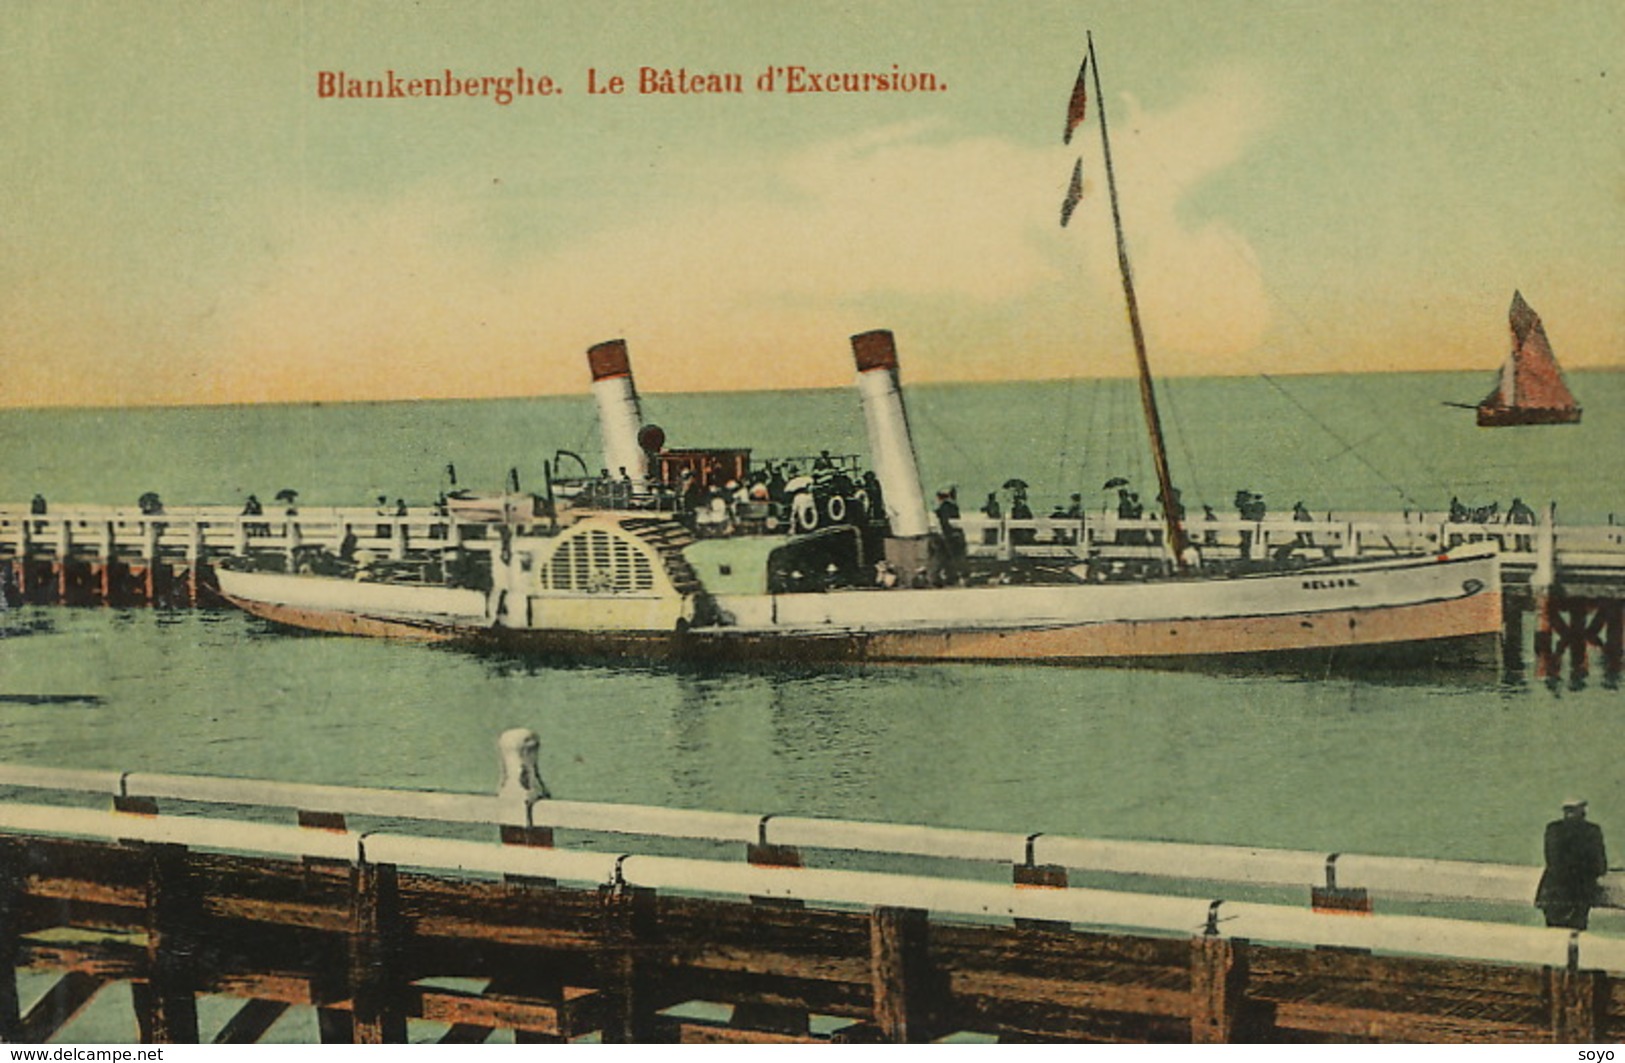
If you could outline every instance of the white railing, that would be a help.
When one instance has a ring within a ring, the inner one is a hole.
[[[350,817],[555,829],[628,836],[804,850],[1024,866],[1053,866],[1084,874],[1110,874],[1249,887],[1362,889],[1374,897],[1523,905],[1532,903],[1541,868],[1481,862],[1302,851],[1206,844],[1084,838],[1043,833],[989,831],[753,813],[724,812],[550,799],[510,787],[494,795],[350,787],[217,777],[0,765],[0,787],[104,795],[125,808],[155,809],[159,801],[274,809]],[[1602,879],[1599,907],[1625,908],[1625,873],[1612,872]],[[538,778],[534,764],[504,752],[506,779]]]
[[[336,554],[347,547],[403,560],[410,551],[431,553],[451,549],[490,550],[490,541],[483,537],[490,522],[458,520],[428,508],[409,509],[405,515],[377,512],[359,507],[300,507],[293,513],[281,505],[261,514],[245,514],[238,508],[213,506],[172,507],[156,514],[142,513],[138,508],[51,504],[45,514],[32,514],[27,506],[0,506],[0,552],[15,556],[44,549],[60,557],[69,554],[132,557],[183,556],[191,560],[227,555],[244,556],[253,551],[286,552],[304,547],[320,547]]]
[[[0,832],[185,846],[193,850],[252,853],[288,859],[314,858],[395,865],[438,873],[512,875],[597,886],[626,887],[740,897],[784,898],[814,905],[853,907],[895,906],[925,910],[940,917],[1029,919],[1099,928],[1242,938],[1261,943],[1337,947],[1495,962],[1625,972],[1625,940],[1587,932],[1420,916],[1376,915],[1352,918],[1277,905],[1085,888],[1038,889],[1007,884],[881,872],[750,866],[713,860],[530,847],[376,832],[305,829],[209,818],[144,816],[36,805],[0,805]]]

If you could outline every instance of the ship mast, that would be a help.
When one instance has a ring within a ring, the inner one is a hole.
[[[1091,68],[1103,148],[1103,157],[1116,240],[1118,260],[1137,361],[1140,396],[1150,438],[1166,533],[1166,541],[1177,568],[1182,571],[1186,569],[1186,534],[1175,508],[1175,499],[1155,394],[1121,218],[1107,127],[1105,100],[1101,87],[1099,68],[1090,31],[1088,35],[1088,61]]]

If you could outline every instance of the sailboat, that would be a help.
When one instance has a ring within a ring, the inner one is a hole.
[[[1185,530],[1177,505],[1162,505],[1159,576],[1117,576],[1095,556],[1043,582],[969,581],[956,573],[964,559],[950,519],[927,508],[905,408],[893,334],[879,328],[851,338],[875,484],[873,516],[768,539],[758,534],[696,540],[698,528],[635,503],[652,492],[666,463],[642,418],[624,341],[609,341],[588,351],[607,469],[624,470],[633,506],[618,506],[602,492],[585,492],[541,521],[503,525],[483,593],[420,585],[371,586],[330,576],[299,576],[221,569],[218,583],[225,599],[268,620],[319,630],[496,644],[548,656],[766,662],[782,665],[834,662],[977,661],[1189,667],[1278,665],[1321,673],[1345,664],[1486,665],[1495,661],[1503,616],[1498,559],[1481,547],[1362,561],[1332,560],[1233,567],[1210,563]],[[1103,109],[1097,110],[1126,303],[1161,499],[1175,499],[1122,227]],[[1092,40],[1067,113],[1066,140],[1084,119],[1090,73],[1098,101],[1100,81]],[[1076,168],[1062,223],[1078,205],[1081,187]]]
[[[1515,291],[1509,311],[1511,350],[1501,369],[1495,388],[1477,407],[1477,424],[1484,427],[1580,423],[1582,411],[1569,388],[1555,357],[1539,316],[1524,300],[1520,292]]]

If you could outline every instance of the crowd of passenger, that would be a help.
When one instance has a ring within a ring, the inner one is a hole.
[[[745,474],[743,481],[733,478],[715,484],[688,467],[681,470],[674,492],[680,515],[701,535],[724,535],[740,530],[807,532],[841,524],[864,525],[885,520],[883,493],[875,472],[859,470],[854,460],[834,457],[826,449],[811,461],[805,473],[795,460],[768,460]]]

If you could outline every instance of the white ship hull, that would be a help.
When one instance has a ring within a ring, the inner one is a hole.
[[[371,584],[328,577],[220,572],[221,591],[227,599],[254,614],[291,626],[337,633],[514,644],[546,655],[800,662],[831,661],[1017,661],[1086,664],[1167,664],[1314,659],[1395,659],[1426,663],[1493,663],[1503,620],[1497,560],[1492,556],[1452,558],[1410,558],[1233,578],[1064,585],[833,591],[826,593],[719,596],[712,600],[714,620],[676,629],[515,626],[505,617],[495,623],[480,592],[409,584]]]

